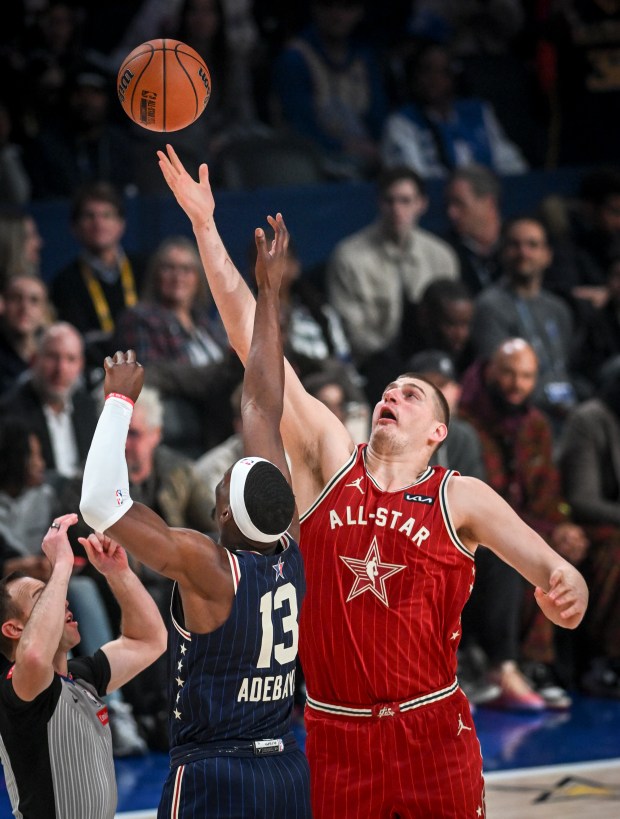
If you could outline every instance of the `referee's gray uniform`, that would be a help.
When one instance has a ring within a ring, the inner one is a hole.
[[[23,702],[15,694],[11,680],[13,664],[0,655],[0,755],[14,816],[20,819],[113,819],[117,804],[117,792],[107,708],[101,698],[106,692],[110,677],[110,667],[106,656],[100,649],[94,656],[69,660],[69,677],[55,674],[52,683],[31,702]]]

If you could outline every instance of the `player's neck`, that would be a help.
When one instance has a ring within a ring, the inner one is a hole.
[[[365,455],[366,468],[378,485],[385,491],[394,491],[412,485],[424,472],[428,466],[428,460],[427,453],[417,453],[413,458],[410,451],[404,451],[400,453],[382,451],[381,449],[375,449],[370,442]]]

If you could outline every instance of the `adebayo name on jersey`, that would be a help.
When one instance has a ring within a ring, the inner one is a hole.
[[[273,675],[246,677],[242,680],[237,697],[237,702],[265,702],[282,700],[293,696],[295,688],[295,668],[283,675]]]

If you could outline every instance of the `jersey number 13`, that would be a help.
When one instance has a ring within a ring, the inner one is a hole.
[[[292,662],[296,659],[298,646],[298,610],[296,589],[290,582],[278,587],[274,594],[267,592],[261,597],[260,610],[262,617],[262,635],[261,648],[257,665],[258,668],[267,668],[271,666],[272,654],[276,662],[282,665]],[[291,633],[291,644],[287,646],[282,643],[274,644],[273,613],[281,611],[284,601],[288,601],[288,614],[280,613],[283,631],[285,635]]]

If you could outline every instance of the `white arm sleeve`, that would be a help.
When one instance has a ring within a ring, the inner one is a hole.
[[[133,409],[130,402],[121,398],[110,396],[106,401],[95,431],[86,461],[83,478],[80,510],[86,523],[96,531],[103,532],[119,520],[131,507],[133,503],[129,493],[129,483],[125,452],[125,444]]]

